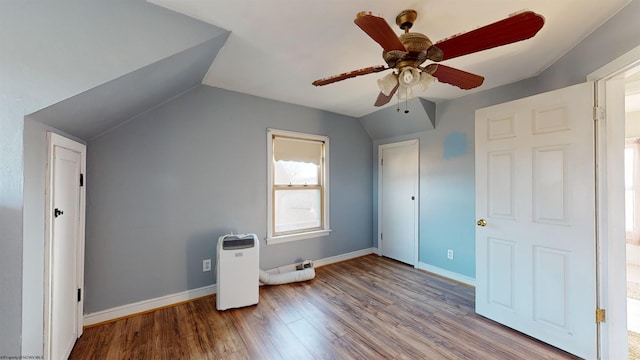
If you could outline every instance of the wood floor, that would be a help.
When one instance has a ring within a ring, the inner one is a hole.
[[[215,309],[215,295],[179,305],[85,329],[71,355],[72,359],[402,359],[576,359],[573,356],[474,314],[474,289],[448,281],[386,258],[370,255],[318,268],[315,280],[303,283],[261,287],[259,305],[220,312]]]

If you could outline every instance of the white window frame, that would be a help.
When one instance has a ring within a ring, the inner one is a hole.
[[[267,177],[268,181],[267,196],[267,237],[266,241],[268,245],[300,240],[312,238],[316,238],[329,235],[331,231],[330,226],[330,218],[329,213],[330,205],[329,186],[330,182],[329,169],[329,137],[321,135],[317,135],[276,129],[267,129]],[[280,136],[320,141],[324,141],[324,161],[322,201],[323,202],[322,219],[322,228],[311,231],[282,235],[274,235],[274,228],[273,218],[274,214],[273,189],[273,136]]]

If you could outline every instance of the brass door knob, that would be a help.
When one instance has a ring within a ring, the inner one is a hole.
[[[477,225],[483,227],[487,225],[487,223],[485,219],[481,219],[477,221]]]

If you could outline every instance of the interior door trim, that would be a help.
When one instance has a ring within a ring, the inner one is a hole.
[[[86,146],[77,142],[52,132],[47,132],[48,148],[48,155],[45,188],[45,228],[44,291],[44,325],[43,329],[44,349],[44,359],[52,359],[52,342],[51,325],[52,315],[51,311],[52,289],[52,274],[51,270],[53,251],[51,244],[53,236],[53,227],[54,211],[53,197],[54,175],[52,169],[54,162],[54,147],[61,147],[80,153],[80,174],[86,174]],[[84,255],[85,233],[86,186],[84,180],[79,193],[79,219],[77,231],[78,235],[77,264],[78,271],[76,280],[82,299],[78,303],[76,323],[78,337],[82,336],[83,325],[84,281]]]

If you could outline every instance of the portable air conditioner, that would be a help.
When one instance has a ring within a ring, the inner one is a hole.
[[[225,310],[231,308],[237,308],[257,304],[259,299],[259,242],[256,234],[246,234],[244,235],[226,235],[222,236],[218,239],[217,250],[217,262],[216,266],[217,286],[216,305],[218,310]]]

